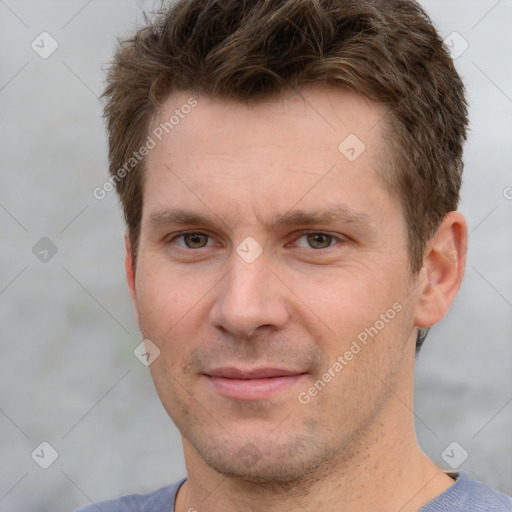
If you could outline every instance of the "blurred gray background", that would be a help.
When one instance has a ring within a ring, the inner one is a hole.
[[[144,20],[140,10],[153,8],[153,2],[129,0],[0,0],[0,131],[1,150],[0,223],[1,229],[0,294],[0,512],[69,512],[84,504],[130,492],[145,492],[180,479],[185,473],[179,434],[160,405],[147,370],[132,354],[141,340],[132,316],[123,270],[123,226],[117,200],[112,193],[100,202],[91,193],[107,179],[106,141],[98,97],[103,89],[105,70],[119,36],[125,36]],[[461,207],[471,231],[465,281],[449,316],[431,331],[418,362],[416,404],[418,436],[425,451],[446,468],[448,461],[502,491],[512,493],[512,138],[512,67],[512,1],[439,0],[422,2],[450,46],[466,85],[471,105],[471,131],[465,154],[466,167]]]

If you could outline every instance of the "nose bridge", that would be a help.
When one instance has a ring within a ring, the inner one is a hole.
[[[229,279],[229,288],[228,292],[241,303],[245,303],[246,305],[257,304],[263,301],[262,295],[265,291],[264,283],[268,284],[269,272],[265,258],[261,256],[254,261],[250,262],[244,261],[238,254],[234,256]]]
[[[231,260],[231,267],[229,272],[225,277],[217,295],[216,302],[212,310],[212,321],[217,327],[221,327],[237,335],[252,335],[258,327],[265,326],[282,327],[286,322],[288,314],[284,286],[276,279],[268,267],[268,262],[263,254],[252,261],[246,261],[240,254],[233,252]]]

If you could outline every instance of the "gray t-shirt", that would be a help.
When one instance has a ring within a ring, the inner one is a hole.
[[[512,512],[512,498],[479,482],[472,481],[466,473],[459,473],[456,481],[451,487],[421,508],[418,512]],[[184,479],[179,482],[147,494],[138,494],[126,496],[121,498],[92,504],[80,509],[75,512],[175,512],[175,500],[178,489],[186,481]]]

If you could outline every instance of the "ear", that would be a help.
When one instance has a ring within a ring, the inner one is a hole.
[[[418,285],[420,290],[415,312],[415,325],[424,328],[429,328],[444,317],[453,301],[460,287],[465,270],[467,241],[467,222],[461,213],[457,211],[452,211],[445,216],[435,234],[427,243],[424,254],[423,267],[420,272]]]
[[[137,304],[137,296],[135,282],[135,270],[132,252],[131,242],[129,236],[128,231],[125,234],[125,269],[126,279],[133,305],[135,318],[139,327],[139,314]]]

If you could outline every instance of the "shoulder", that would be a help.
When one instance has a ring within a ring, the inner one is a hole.
[[[184,483],[185,479],[176,483],[159,489],[146,494],[133,494],[114,499],[91,504],[79,509],[75,512],[98,512],[99,509],[103,512],[174,512],[174,503],[177,492],[180,486]]]
[[[492,488],[481,482],[474,481],[465,473],[460,473],[455,483],[443,493],[423,507],[419,512],[508,512],[512,511],[512,498]]]

